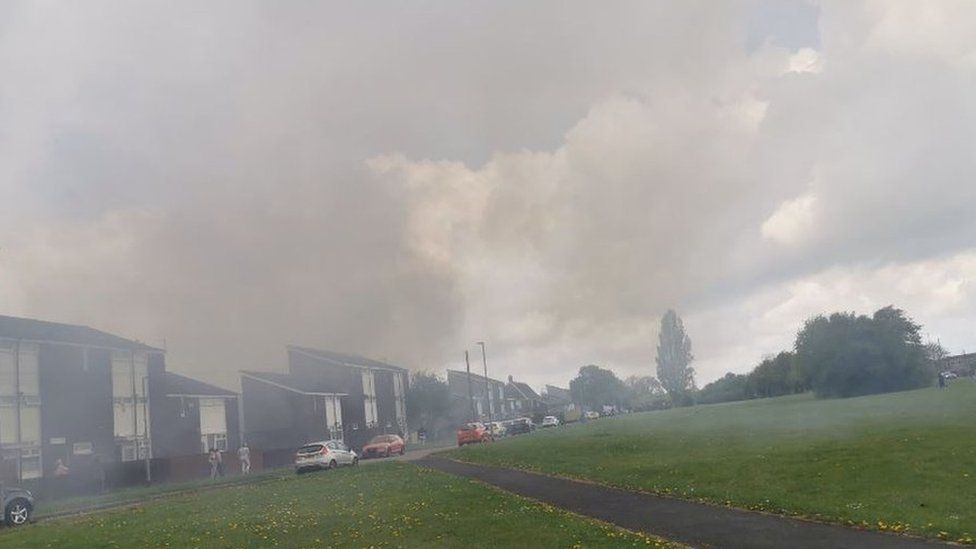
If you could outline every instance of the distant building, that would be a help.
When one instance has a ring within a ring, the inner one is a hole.
[[[166,372],[163,377],[165,398],[152,408],[162,420],[154,437],[155,457],[171,457],[206,453],[210,449],[217,449],[226,452],[235,452],[240,446],[238,407],[238,395],[231,391],[174,373]]]
[[[546,412],[546,407],[541,396],[536,393],[533,389],[523,382],[514,381],[511,375],[508,378],[508,382],[505,387],[505,394],[508,405],[515,415],[530,415]]]
[[[266,449],[293,449],[309,441],[329,439],[341,439],[354,448],[361,447],[372,435],[392,433],[407,434],[405,398],[408,382],[408,370],[368,358],[297,346],[288,346],[288,373],[276,373],[247,371],[241,372],[244,436],[250,446]]]
[[[577,421],[581,416],[583,412],[581,406],[573,402],[570,390],[546,384],[544,400],[548,414],[560,416],[562,421],[567,422]]]
[[[162,397],[162,379],[165,369],[164,350],[87,327],[0,315],[0,480],[19,481],[53,474],[58,458],[76,472],[99,463],[134,461],[153,455],[152,435],[160,426],[154,407]]]
[[[504,419],[509,412],[505,404],[505,386],[503,382],[476,374],[452,370],[447,370],[447,377],[449,389],[452,399],[451,418],[456,423],[462,423],[468,421],[487,421],[490,413],[493,420]]]
[[[941,371],[950,371],[960,376],[972,376],[976,370],[976,353],[966,353],[958,355],[950,356],[946,357],[941,360]]]

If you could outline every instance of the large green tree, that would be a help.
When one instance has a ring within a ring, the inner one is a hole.
[[[674,405],[683,406],[692,404],[692,393],[695,389],[694,370],[690,365],[693,360],[691,349],[692,343],[684,329],[683,322],[674,310],[668,310],[662,318],[657,349],[657,377],[663,387],[671,398]]]
[[[802,370],[809,379],[814,392],[820,397],[846,397],[911,389],[925,386],[931,383],[934,373],[928,350],[921,340],[920,326],[912,321],[902,310],[890,306],[879,310],[871,317],[849,313],[835,313],[828,316],[817,316],[807,321],[797,336],[795,345],[797,359]]]
[[[598,410],[604,405],[624,406],[627,402],[628,392],[626,385],[610,370],[593,365],[588,365],[580,368],[578,375],[570,383],[570,392],[574,401],[590,409]]]

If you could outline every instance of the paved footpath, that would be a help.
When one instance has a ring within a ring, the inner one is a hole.
[[[939,542],[810,522],[784,517],[626,491],[602,486],[519,471],[468,464],[429,456],[413,460],[418,465],[482,481],[507,491],[619,526],[696,547],[711,548],[866,548],[889,549],[943,547],[950,546]]]

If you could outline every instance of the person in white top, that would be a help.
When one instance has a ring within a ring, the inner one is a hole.
[[[250,452],[248,446],[244,442],[238,450],[238,455],[242,474],[246,475],[249,474],[250,468]]]

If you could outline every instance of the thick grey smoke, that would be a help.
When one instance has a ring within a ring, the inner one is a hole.
[[[825,308],[872,308],[896,301],[959,347],[970,324],[973,222],[964,209],[973,199],[975,13],[966,3],[846,2],[811,5],[801,2],[492,3],[476,7],[441,4],[373,6],[250,2],[72,6],[16,1],[0,7],[0,302],[4,312],[89,324],[169,346],[171,368],[230,385],[235,369],[280,367],[285,342],[363,353],[418,368],[443,368],[476,340],[487,339],[492,368],[538,382],[564,383],[579,365],[596,361],[629,373],[653,370],[653,341],[659,316],[669,306],[684,312],[704,381],[748,366],[788,344],[798,321]]]

